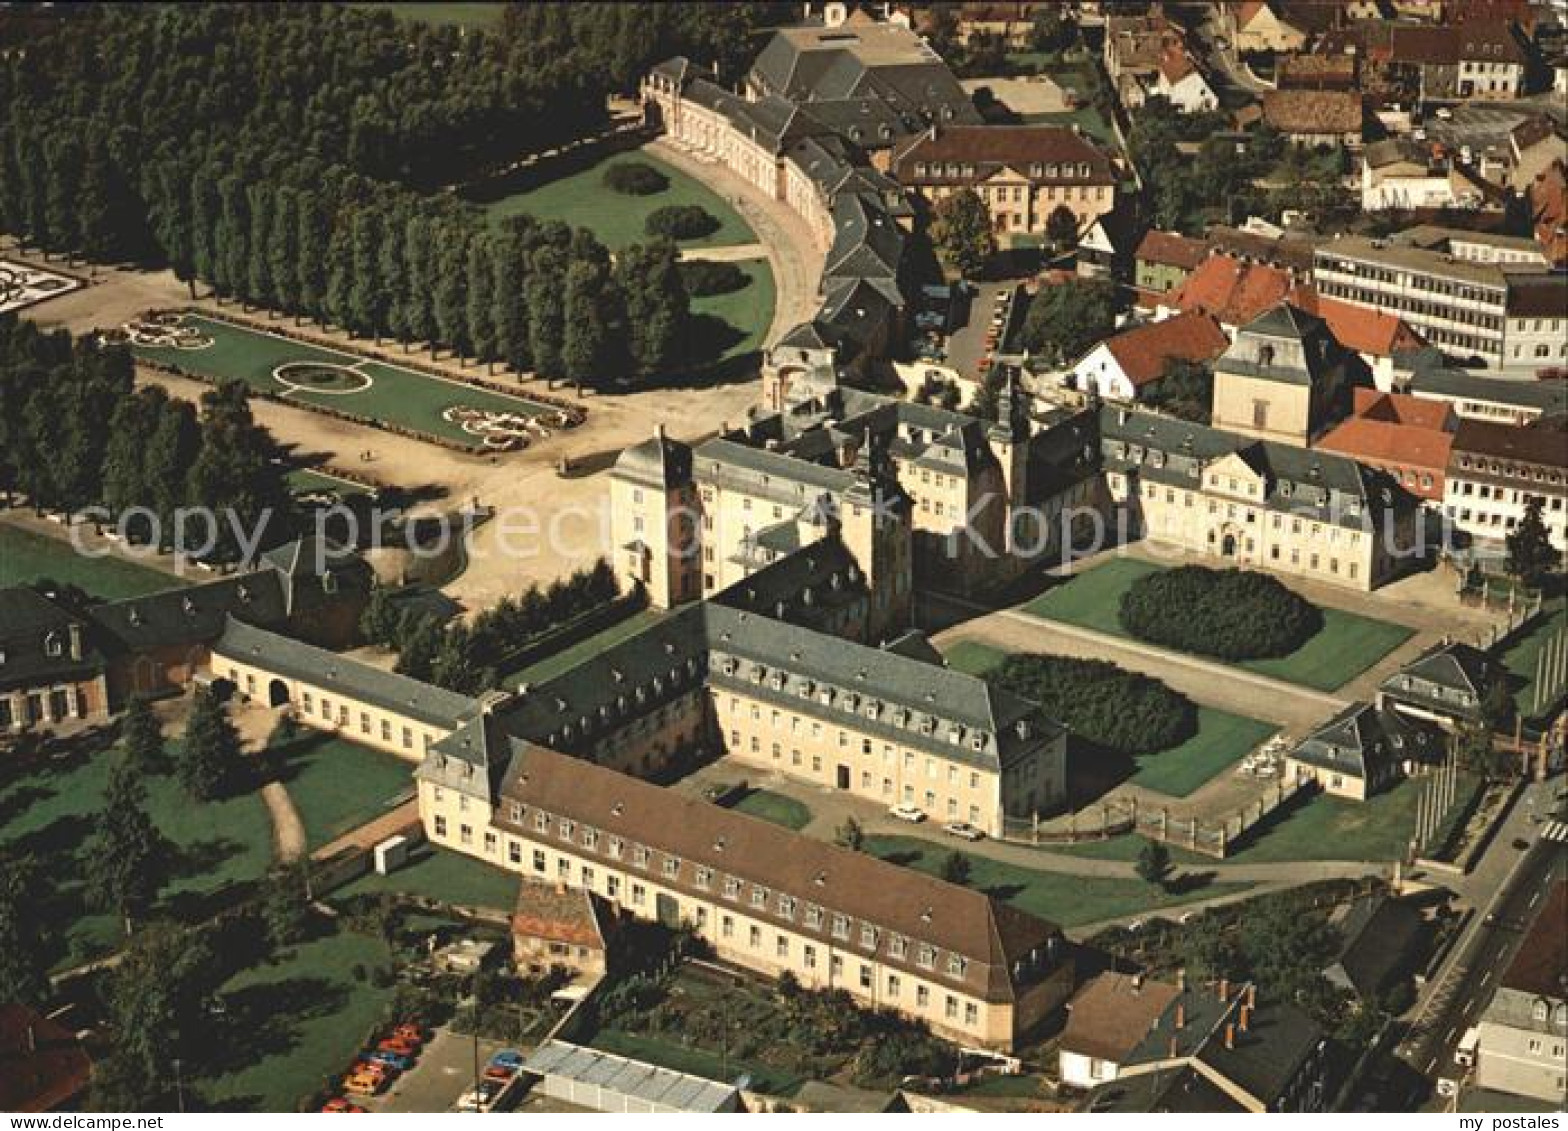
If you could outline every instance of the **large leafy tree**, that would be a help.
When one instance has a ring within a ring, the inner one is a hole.
[[[1116,298],[1114,285],[1104,280],[1074,280],[1063,283],[1042,286],[1031,302],[1019,335],[1020,343],[1053,365],[1065,365],[1077,360],[1091,347],[1111,334],[1115,328]]]
[[[169,876],[172,848],[150,818],[142,770],[123,753],[117,755],[106,785],[103,807],[98,816],[86,856],[86,877],[89,896],[97,906],[120,916],[128,936],[136,919],[150,909]]]
[[[936,250],[966,278],[977,278],[998,249],[989,211],[985,203],[974,190],[966,188],[938,201],[935,207],[931,234]]]
[[[48,937],[44,927],[45,919],[39,907],[47,898],[38,861],[28,854],[0,854],[0,1001],[18,1003],[39,1007],[45,1004],[50,995]]]

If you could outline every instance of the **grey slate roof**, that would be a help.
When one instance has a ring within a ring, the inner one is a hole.
[[[687,483],[691,480],[692,450],[690,446],[660,433],[623,450],[614,464],[614,474],[618,477],[661,489],[666,489]]]
[[[1198,1057],[1208,1066],[1272,1109],[1324,1041],[1324,1034],[1305,1013],[1288,1003],[1264,1001],[1251,1014],[1247,1028],[1236,1032],[1233,1047],[1227,1048],[1222,1039],[1210,1039]]]
[[[1405,759],[1426,760],[1442,750],[1442,739],[1434,729],[1363,701],[1348,706],[1304,738],[1292,751],[1291,757],[1319,769],[1372,783],[1385,781]]]
[[[1214,364],[1215,370],[1261,378],[1292,385],[1310,386],[1324,383],[1341,360],[1337,346],[1322,319],[1288,303],[1282,303],[1261,314],[1239,329],[1235,340]]]
[[[334,689],[351,698],[430,725],[453,729],[479,711],[477,700],[262,629],[229,615],[213,650],[249,659],[280,675],[303,680],[320,687]]]
[[[1395,700],[1429,708],[1434,711],[1466,718],[1478,718],[1491,680],[1502,671],[1495,661],[1473,646],[1459,642],[1437,642],[1382,682],[1379,690]]]
[[[31,588],[19,587],[0,588],[0,688],[20,687],[56,680],[88,679],[102,671],[104,657],[81,618]],[[75,624],[81,643],[80,659],[71,656],[71,628]],[[58,650],[59,655],[49,655],[51,644]]]
[[[1333,925],[1341,939],[1339,954],[1324,974],[1330,982],[1351,990],[1370,1000],[1387,988],[1393,976],[1411,963],[1417,954],[1416,942],[1424,927],[1421,911],[1409,903],[1384,895],[1373,895],[1355,901]]]
[[[288,618],[288,580],[281,571],[265,567],[257,571],[221,579],[197,586],[170,590],[93,607],[88,615],[121,649],[134,652],[160,647],[191,645],[216,640],[224,631],[228,617],[234,616],[255,624],[278,624]]]

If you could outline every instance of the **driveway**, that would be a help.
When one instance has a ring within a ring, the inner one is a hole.
[[[473,1087],[476,1070],[475,1040],[472,1036],[440,1028],[426,1045],[416,1065],[400,1077],[389,1091],[362,1103],[369,1111],[401,1113],[440,1113],[452,1110],[462,1094]],[[482,1038],[478,1042],[477,1062],[479,1072],[496,1051],[510,1046]]]

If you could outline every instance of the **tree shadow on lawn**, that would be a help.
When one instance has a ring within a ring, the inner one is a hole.
[[[1171,895],[1187,895],[1209,886],[1217,879],[1218,873],[1212,869],[1201,871],[1184,871],[1173,876],[1162,885],[1163,891]]]
[[[480,205],[492,204],[511,196],[522,194],[577,174],[611,157],[641,149],[655,136],[650,128],[612,133],[596,141],[555,156],[541,157],[529,164],[469,183],[457,191],[461,199]],[[669,189],[651,195],[657,198]],[[632,200],[649,198],[643,197],[627,197]]]
[[[31,782],[25,782],[0,794],[0,828],[4,828],[30,808],[56,797],[59,791]]]
[[[266,1058],[287,1054],[299,1047],[303,1022],[337,1013],[348,1003],[349,989],[344,984],[319,976],[296,976],[246,986],[223,995],[226,1009],[223,1039],[212,1041],[209,1061],[203,1066],[209,1075],[223,1075],[239,1072]]]

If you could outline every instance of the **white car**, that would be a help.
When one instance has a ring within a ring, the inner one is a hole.
[[[985,835],[982,830],[966,822],[952,822],[943,826],[943,833],[971,842],[983,839]]]
[[[896,805],[889,810],[889,814],[896,819],[912,823],[922,823],[926,818],[925,812],[913,804],[907,802]]]
[[[1453,111],[1449,108],[1445,106],[1435,109],[1435,117],[1443,121],[1451,121],[1453,117]]]

